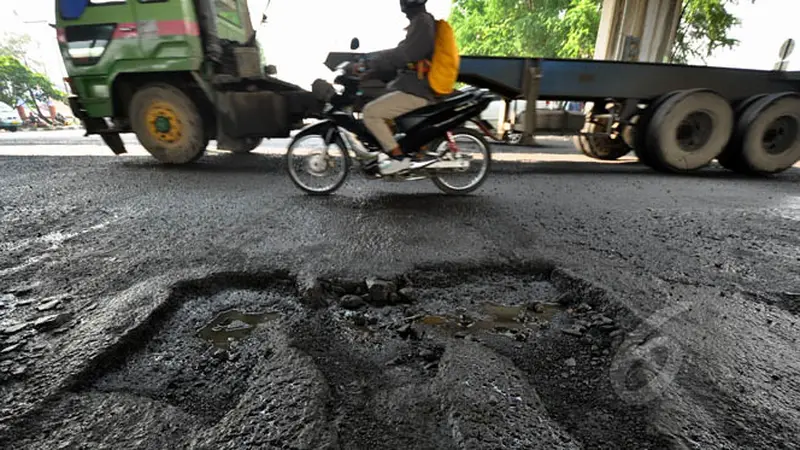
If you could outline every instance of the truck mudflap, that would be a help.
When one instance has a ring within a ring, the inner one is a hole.
[[[100,135],[105,144],[110,148],[115,155],[125,154],[127,151],[119,133],[101,133]]]
[[[72,111],[73,115],[83,123],[85,130],[84,136],[95,135],[100,135],[105,144],[112,150],[114,154],[118,155],[127,153],[125,146],[118,132],[111,129],[103,118],[89,117],[83,108],[77,96],[69,96],[68,103]]]

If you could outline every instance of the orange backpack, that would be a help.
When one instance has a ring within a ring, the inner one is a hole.
[[[428,81],[431,88],[437,95],[448,95],[454,91],[460,68],[460,57],[454,31],[448,22],[444,20],[436,20],[436,31],[434,49],[432,60],[423,62],[428,76]]]

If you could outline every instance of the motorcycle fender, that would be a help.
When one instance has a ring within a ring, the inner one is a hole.
[[[337,124],[331,120],[326,119],[307,126],[297,133],[294,138],[295,141],[303,137],[313,135],[321,135],[325,140],[326,144],[332,144],[337,138],[341,139]]]

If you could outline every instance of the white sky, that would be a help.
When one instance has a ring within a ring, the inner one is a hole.
[[[359,36],[363,51],[371,51],[391,47],[403,38],[407,19],[399,12],[398,0],[273,0],[268,12],[269,20],[259,31],[269,62],[278,67],[278,77],[307,88],[315,78],[329,78],[330,72],[322,65],[328,51],[349,51],[350,38]],[[733,36],[743,42],[736,48],[717,52],[707,63],[711,65],[759,69],[772,69],[781,43],[789,36],[800,42],[800,30],[797,26],[797,19],[800,15],[800,0],[757,0],[754,5],[748,0],[740,0],[740,4],[730,8],[741,20],[743,24],[732,31]],[[53,30],[44,23],[30,24],[29,21],[54,21],[54,0],[27,0],[23,1],[1,0],[7,8],[13,4],[19,16],[7,11],[0,16],[0,31],[23,31],[32,35],[40,44],[36,57],[46,63],[48,76],[59,82],[65,76]],[[451,0],[429,0],[429,10],[438,18],[445,18],[449,11]],[[256,26],[267,0],[249,0],[251,12]],[[800,70],[800,47],[790,58],[789,70]]]

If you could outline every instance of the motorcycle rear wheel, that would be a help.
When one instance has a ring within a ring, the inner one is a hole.
[[[450,131],[457,146],[461,143],[466,142],[477,145],[480,153],[480,159],[472,159],[470,165],[470,169],[474,167],[476,163],[480,164],[478,175],[474,179],[464,186],[457,186],[448,181],[445,177],[449,177],[452,173],[435,173],[430,177],[434,184],[443,192],[450,195],[464,195],[472,192],[479,188],[486,180],[491,169],[492,161],[491,150],[490,146],[482,134],[474,130],[467,128],[458,128]],[[445,138],[440,138],[433,142],[431,146],[432,150],[439,154],[454,156],[448,147],[448,140]]]
[[[328,195],[336,191],[344,184],[350,171],[351,165],[350,155],[344,142],[338,135],[334,142],[326,146],[324,142],[324,136],[317,134],[297,135],[289,145],[286,155],[287,171],[292,182],[299,188],[310,195]],[[318,180],[330,173],[334,174],[331,180],[317,187],[303,179],[302,175],[310,175],[312,180]],[[295,166],[294,157],[302,158],[302,166],[300,171]],[[308,141],[314,141],[314,144],[306,143]],[[339,170],[331,170],[337,166]],[[332,164],[337,161],[340,164]],[[327,152],[322,151],[327,148]]]

